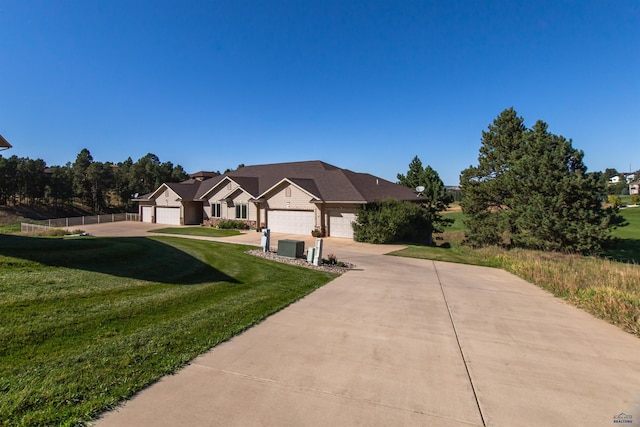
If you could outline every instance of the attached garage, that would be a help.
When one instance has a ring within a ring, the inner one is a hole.
[[[180,207],[156,207],[156,223],[159,224],[180,225]]]
[[[353,239],[353,232],[352,223],[356,221],[356,213],[348,213],[337,211],[332,211],[329,215],[329,233],[330,237],[334,237],[349,238]]]
[[[268,210],[268,228],[273,232],[287,233],[294,234],[309,235],[315,227],[315,216],[313,211],[301,211],[279,210]]]
[[[153,207],[151,206],[142,206],[142,211],[141,209],[142,217],[142,222],[151,223],[152,221],[153,211]]]

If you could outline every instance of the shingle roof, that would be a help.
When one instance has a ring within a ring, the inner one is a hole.
[[[235,182],[253,197],[258,198],[284,179],[288,180],[324,202],[351,202],[362,203],[389,198],[393,198],[401,200],[416,200],[416,194],[413,190],[372,175],[364,173],[359,173],[339,168],[321,161],[296,162],[247,166],[201,182],[192,180],[177,184],[167,184],[172,190],[179,194],[183,200],[200,200],[212,189],[227,177]]]
[[[8,149],[13,147],[12,146],[1,134],[0,137],[0,148],[4,149]]]
[[[200,186],[201,182],[196,180],[189,180],[181,183],[165,183],[165,185],[175,192],[184,201],[192,201],[196,199],[196,194]]]

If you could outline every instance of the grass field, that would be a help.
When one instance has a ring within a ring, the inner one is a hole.
[[[451,228],[443,234],[438,247],[431,247],[411,245],[403,250],[392,253],[392,255],[462,263],[502,268],[537,285],[601,318],[619,326],[623,329],[640,337],[640,208],[621,209],[621,213],[629,224],[615,230],[613,235],[620,240],[615,247],[604,252],[601,257],[595,257],[517,249],[508,251],[497,247],[477,249],[466,247],[460,243],[464,237],[463,214],[458,212],[449,215],[456,215],[456,228]]]
[[[247,247],[171,237],[147,238],[39,238],[0,234],[0,426],[33,426],[76,425],[88,420],[166,374],[174,372],[199,354],[237,334],[328,282],[335,275],[272,262],[245,254]]]
[[[211,237],[225,237],[237,235],[241,234],[241,232],[237,230],[223,229],[218,229],[207,227],[179,227],[177,228],[166,228],[151,230],[151,232],[156,233],[170,234],[183,235],[202,236]]]
[[[616,229],[613,234],[618,240],[613,248],[606,250],[603,254],[605,257],[625,262],[633,262],[640,265],[640,207],[620,209],[620,214],[624,217],[628,225]]]

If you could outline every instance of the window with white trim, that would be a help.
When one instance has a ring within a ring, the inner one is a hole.
[[[247,219],[248,217],[247,213],[248,211],[248,205],[246,204],[236,204],[235,208],[236,210],[236,216],[235,214],[236,219]]]
[[[212,212],[211,216],[215,218],[220,218],[221,216],[221,204],[219,203],[215,203],[211,205],[212,211]]]

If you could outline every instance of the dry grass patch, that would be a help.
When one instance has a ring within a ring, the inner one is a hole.
[[[626,264],[598,258],[564,254],[519,250],[512,250],[495,256],[502,268],[543,288],[581,308],[622,328],[640,337],[640,264]]]

